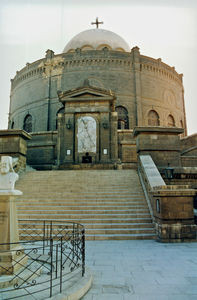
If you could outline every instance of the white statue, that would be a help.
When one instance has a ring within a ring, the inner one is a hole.
[[[17,162],[12,160],[12,157],[8,156],[3,156],[1,157],[0,170],[0,190],[14,190],[15,184],[19,177],[18,174],[15,173],[13,168],[13,164]]]

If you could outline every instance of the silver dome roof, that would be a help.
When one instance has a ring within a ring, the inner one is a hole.
[[[129,46],[122,37],[111,31],[97,28],[96,29],[92,29],[81,32],[72,38],[65,47],[63,51],[63,53],[70,52],[74,51],[75,49],[80,48],[83,50],[101,50],[105,47],[106,47],[112,50],[119,51],[123,51],[130,52],[130,48]]]

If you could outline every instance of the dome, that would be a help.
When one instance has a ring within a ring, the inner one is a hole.
[[[81,32],[72,38],[65,47],[63,51],[63,53],[69,52],[73,52],[75,49],[80,48],[83,50],[101,50],[105,47],[106,47],[111,50],[127,52],[130,52],[130,48],[128,44],[124,41],[125,40],[115,33],[114,32],[102,29],[97,28],[95,29],[88,30]]]

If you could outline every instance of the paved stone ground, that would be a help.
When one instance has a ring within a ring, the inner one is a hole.
[[[197,243],[160,244],[153,240],[141,241],[86,241],[86,263],[91,269],[94,276],[93,288],[81,299],[86,300],[176,300],[180,300],[197,299]]]

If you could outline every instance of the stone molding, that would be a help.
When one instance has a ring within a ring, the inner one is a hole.
[[[134,136],[137,136],[139,133],[144,132],[142,133],[148,132],[165,133],[172,134],[176,133],[179,134],[183,133],[183,129],[181,128],[173,127],[169,127],[153,126],[141,126],[139,127],[135,127],[133,133]]]
[[[105,66],[119,68],[124,68],[126,72],[126,70],[131,70],[132,68],[132,63],[130,55],[127,59],[113,58],[83,58],[85,57],[78,58],[64,59],[64,61],[59,61],[57,64],[51,65],[51,70],[56,70],[57,66],[58,67],[64,68],[64,71],[70,70],[70,69],[78,67],[91,66],[101,66],[99,67]],[[42,76],[46,74],[46,68],[48,68],[48,65],[46,66],[43,64],[43,66],[35,66],[35,69],[34,69],[30,71],[29,72],[27,67],[18,72],[14,79],[10,80],[12,81],[12,90],[19,84],[25,80],[27,80],[31,78]],[[51,76],[57,76],[57,74],[52,73]],[[45,58],[44,60],[43,58],[43,63],[44,63]]]
[[[146,64],[142,63],[141,65],[140,63],[141,71],[145,71],[152,72],[154,75],[159,76],[162,78],[165,77],[165,79],[172,80],[173,80],[178,83],[178,84],[182,86],[182,78],[177,72],[175,75],[173,71],[169,71],[164,68],[158,67],[150,64]]]
[[[70,69],[77,67],[86,66],[101,66],[101,67],[106,65],[110,67],[120,68],[124,67],[125,71],[133,69],[133,59],[131,53],[122,53],[121,57],[115,57],[119,55],[119,52],[109,50],[107,54],[98,50],[94,50],[92,51],[86,51],[79,55],[76,53],[64,53],[56,55],[55,54],[53,58],[49,59],[44,58],[35,62],[31,64],[27,64],[23,69],[17,72],[15,77],[11,80],[13,89],[21,82],[27,79],[42,75],[46,72],[46,68],[45,63],[48,67],[48,65],[51,60],[51,69],[61,68]],[[175,81],[181,85],[182,85],[182,74],[179,74],[176,72],[174,67],[171,67],[161,61],[161,59],[156,59],[149,57],[144,56],[139,54],[140,67],[140,71],[145,71],[151,72],[161,77],[165,77],[166,79]],[[95,58],[90,58],[93,53]],[[40,63],[38,66],[38,61]]]
[[[23,130],[10,129],[8,130],[0,130],[0,136],[16,136],[14,135],[20,136],[27,140],[31,139],[31,134],[30,134],[27,132]]]

